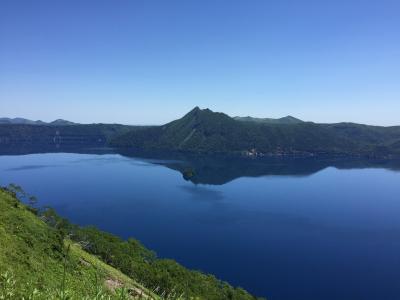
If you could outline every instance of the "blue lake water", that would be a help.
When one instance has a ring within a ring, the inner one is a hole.
[[[59,214],[80,225],[91,224],[125,238],[133,236],[157,252],[160,257],[173,258],[187,267],[210,273],[237,286],[241,286],[253,293],[271,300],[286,299],[400,299],[400,180],[399,165],[365,163],[361,162],[297,161],[239,161],[199,158],[193,161],[181,158],[173,160],[147,159],[123,156],[119,154],[89,154],[49,153],[47,154],[11,155],[0,156],[0,184],[18,183],[29,193],[37,196],[40,204],[53,206]]]

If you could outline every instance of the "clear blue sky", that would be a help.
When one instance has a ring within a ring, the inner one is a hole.
[[[383,125],[400,124],[400,1],[336,0],[332,1],[204,0],[159,0],[122,0],[118,1],[84,0],[32,0],[28,1],[0,0],[0,116],[23,117],[48,121],[58,118],[63,118],[78,122],[113,122],[133,124],[161,124],[181,116],[196,105],[232,115],[267,117],[278,117],[290,114],[303,119],[319,122],[350,121]]]

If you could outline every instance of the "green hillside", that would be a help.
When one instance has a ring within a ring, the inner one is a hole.
[[[28,197],[16,186],[0,189],[0,299],[152,299],[241,299],[245,300],[256,299],[245,291],[218,280],[214,276],[188,270],[172,260],[158,259],[155,254],[133,239],[125,241],[117,237],[90,227],[81,228],[61,218],[51,209],[39,210],[23,204],[17,199],[22,197],[34,202],[36,200]]]
[[[120,299],[116,293],[124,293],[124,289],[132,295],[141,294],[149,299],[160,299],[156,295],[146,289],[133,280],[116,269],[106,264],[96,257],[83,250],[79,244],[68,239],[64,239],[58,230],[49,226],[25,206],[8,191],[1,189],[0,194],[0,299],[52,299],[81,299],[88,297],[87,299]]]
[[[160,150],[214,153],[226,153],[251,155],[342,155],[380,157],[388,157],[392,155],[400,155],[399,149],[400,139],[400,127],[379,127],[347,123],[333,124],[318,124],[310,122],[270,123],[261,122],[239,121],[234,119],[223,113],[215,113],[208,109],[201,110],[197,107],[181,118],[165,125],[141,130],[131,131],[117,136],[111,140],[111,144],[117,147],[124,147],[149,150],[160,149]]]

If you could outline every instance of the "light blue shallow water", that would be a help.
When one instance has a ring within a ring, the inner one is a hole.
[[[157,162],[111,154],[100,155],[59,153],[10,156],[0,156],[0,184],[17,183],[28,192],[37,196],[41,205],[50,205],[72,222],[83,225],[92,224],[125,238],[133,236],[163,257],[173,258],[187,267],[203,270],[268,299],[400,299],[400,173],[381,168],[346,169],[322,168],[305,175],[301,172],[281,172],[286,175],[273,175],[253,177],[228,176],[224,167],[211,171],[214,182],[218,176],[231,178],[219,185],[197,184],[184,180],[182,175],[165,162]]]

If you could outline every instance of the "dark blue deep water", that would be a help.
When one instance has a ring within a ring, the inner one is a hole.
[[[285,299],[368,299],[391,300],[400,299],[400,182],[399,163],[348,161],[285,160],[259,161],[200,157],[195,159],[180,157],[171,160],[134,158],[117,154],[80,154],[51,153],[47,154],[13,155],[0,156],[0,184],[17,183],[28,192],[37,196],[41,205],[51,205],[63,216],[80,225],[91,224],[125,238],[133,236],[163,257],[173,258],[187,267],[202,270],[272,300]]]

